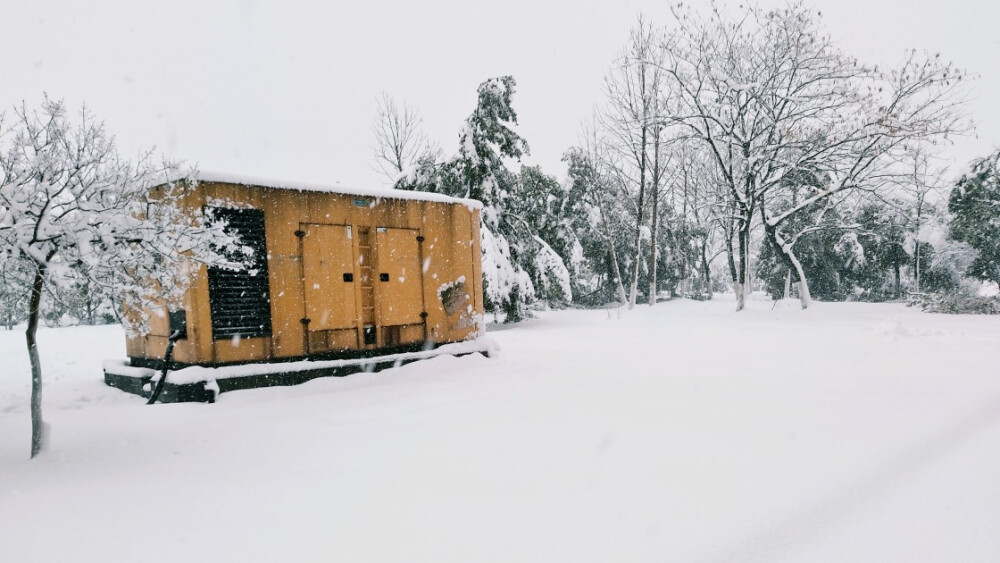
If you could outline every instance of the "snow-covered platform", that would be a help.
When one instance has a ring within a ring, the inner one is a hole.
[[[190,366],[169,372],[158,400],[162,402],[213,402],[219,393],[252,388],[296,385],[319,377],[344,376],[359,372],[374,372],[424,359],[445,355],[458,356],[480,353],[488,357],[496,351],[496,344],[486,336],[469,341],[447,344],[431,349],[360,358],[239,364],[215,367]],[[131,366],[129,359],[119,360],[106,360],[103,364],[104,380],[107,385],[144,397],[149,397],[162,372],[152,368]]]

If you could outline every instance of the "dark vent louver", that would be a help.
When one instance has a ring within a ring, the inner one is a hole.
[[[250,247],[253,251],[253,264],[247,270],[235,272],[218,268],[208,268],[209,293],[213,339],[217,340],[235,337],[271,337],[271,317],[266,248],[264,215],[261,210],[216,208],[210,210],[211,216],[227,221],[227,232],[237,235],[242,245]]]

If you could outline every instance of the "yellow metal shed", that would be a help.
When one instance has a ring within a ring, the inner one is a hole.
[[[215,176],[202,177],[185,198],[190,205],[200,206],[225,219],[244,244],[254,248],[257,261],[249,271],[238,273],[203,267],[185,296],[183,311],[152,316],[148,333],[128,337],[127,352],[133,366],[152,367],[162,360],[172,327],[185,326],[187,337],[177,342],[172,355],[176,364],[209,366],[281,360],[356,357],[420,349],[476,337],[482,327],[483,301],[480,249],[480,205],[477,201],[451,198],[437,194],[392,190],[355,190],[334,186],[311,186]]]

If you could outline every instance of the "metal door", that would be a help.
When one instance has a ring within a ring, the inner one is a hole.
[[[420,250],[417,230],[379,227],[376,234],[378,274],[378,281],[375,282],[378,289],[378,325],[383,326],[418,324],[423,322],[423,286]]]
[[[330,225],[308,224],[303,226],[304,235],[302,241],[304,294],[308,331],[315,331],[357,328],[358,322],[355,281],[356,274],[352,227],[348,225]]]

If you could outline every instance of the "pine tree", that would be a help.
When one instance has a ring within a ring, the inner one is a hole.
[[[948,208],[953,217],[950,226],[950,238],[967,244],[975,250],[976,255],[966,273],[975,278],[996,283],[1000,286],[1000,150],[995,153],[973,163],[970,173],[962,176],[950,194]]]
[[[443,162],[425,161],[397,184],[398,188],[437,192],[452,196],[476,199],[483,204],[481,237],[484,285],[484,309],[502,321],[513,322],[526,318],[529,304],[535,299],[535,287],[525,266],[533,257],[531,252],[537,244],[529,225],[519,217],[508,213],[519,187],[518,175],[508,167],[508,162],[517,161],[529,152],[528,143],[513,129],[517,124],[517,115],[511,104],[516,84],[511,76],[487,79],[478,87],[478,104],[460,131],[458,154]]]

